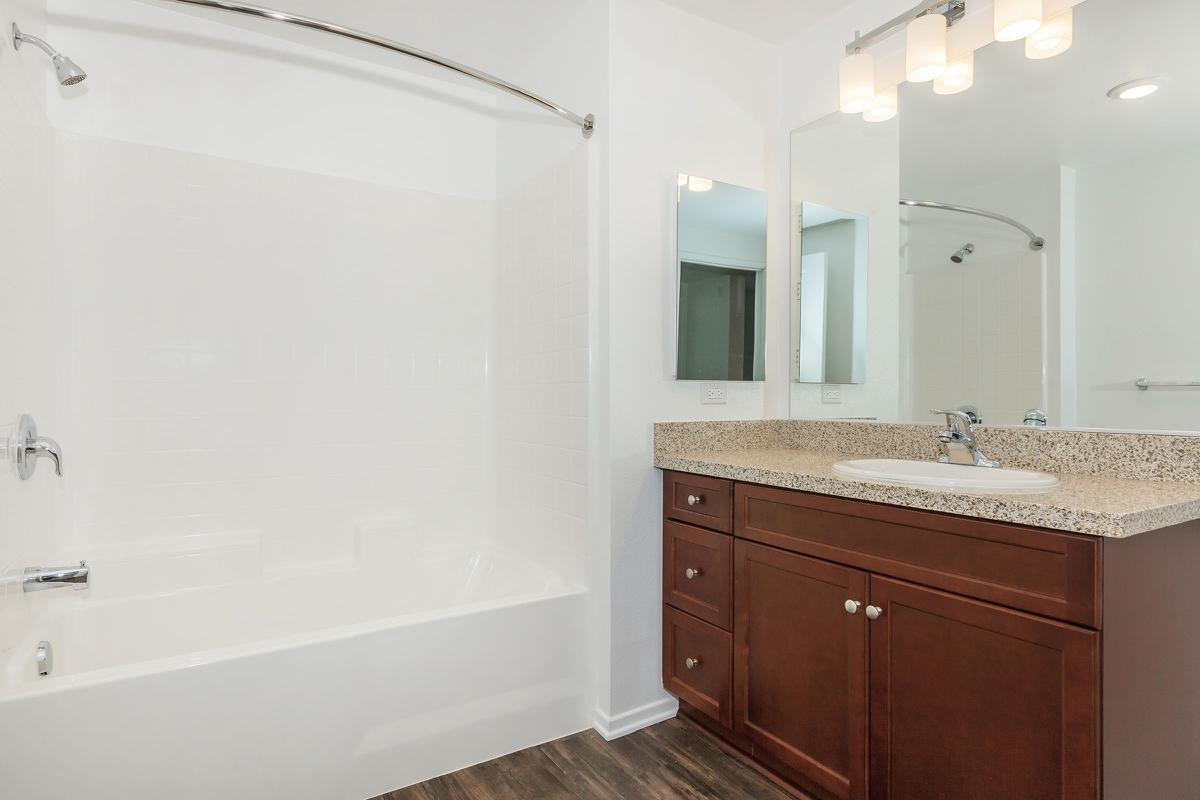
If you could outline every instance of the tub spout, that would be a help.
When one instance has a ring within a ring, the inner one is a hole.
[[[36,567],[26,567],[22,575],[22,588],[24,592],[38,591],[66,586],[70,586],[76,590],[86,589],[89,585],[90,570],[85,561],[81,561],[77,567],[48,568]]]

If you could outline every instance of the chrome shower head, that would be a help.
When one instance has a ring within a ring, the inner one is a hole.
[[[82,82],[87,78],[87,73],[68,57],[55,49],[39,37],[24,33],[19,28],[15,21],[12,25],[12,34],[14,49],[19,51],[23,43],[27,42],[39,48],[50,57],[55,68],[59,83],[63,86],[72,86]]]
[[[965,245],[953,255],[951,257],[951,261],[956,264],[962,264],[965,258],[975,252],[975,246],[970,243]]]

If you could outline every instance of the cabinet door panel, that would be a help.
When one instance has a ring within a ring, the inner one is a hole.
[[[846,600],[866,601],[866,575],[855,570],[744,541],[735,542],[735,607],[734,640],[735,730],[768,755],[791,770],[817,790],[832,797],[854,800],[866,797],[866,641],[867,631],[863,609],[852,615],[845,610]]]
[[[870,626],[871,738],[871,800],[1095,800],[1098,796],[1099,690],[1099,633],[889,579],[870,576],[870,602],[884,611]]]

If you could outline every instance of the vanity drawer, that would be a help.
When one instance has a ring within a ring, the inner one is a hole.
[[[1099,541],[1094,537],[1064,533],[763,486],[740,484],[736,485],[735,524],[737,536],[876,573],[899,578],[994,603],[1095,628],[1100,628]]]
[[[732,511],[733,483],[728,480],[668,471],[664,473],[664,515],[669,518],[732,534]]]
[[[666,689],[725,727],[732,727],[732,634],[670,607],[664,607],[663,634],[663,681]]]
[[[732,547],[733,537],[666,520],[664,527],[664,600],[667,604],[726,630],[731,629],[732,617]]]

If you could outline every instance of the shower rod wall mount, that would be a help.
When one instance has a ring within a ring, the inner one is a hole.
[[[392,51],[457,73],[489,85],[532,103],[580,127],[584,138],[590,138],[595,130],[595,117],[591,114],[582,116],[527,90],[500,78],[423,50],[356,29],[309,17],[260,6],[225,0],[163,0],[169,2],[213,9],[266,19],[324,32]]]

